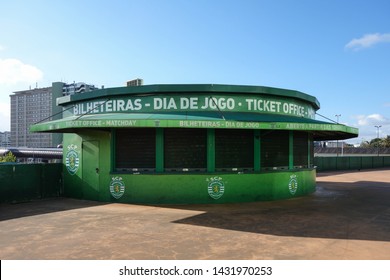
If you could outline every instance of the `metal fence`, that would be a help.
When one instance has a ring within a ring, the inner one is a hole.
[[[48,164],[26,164],[4,163],[0,165],[0,202],[20,202],[50,197],[59,197],[62,193],[62,163]]]
[[[317,166],[317,171],[322,171],[345,170],[357,170],[366,169],[381,168],[390,167],[390,156],[326,156],[322,157],[314,157],[314,165]]]
[[[0,165],[0,202],[9,202],[13,203],[52,197],[58,197],[63,194],[62,173],[62,163],[46,164],[25,164],[5,163]],[[354,170],[390,167],[390,156],[327,156],[325,157],[314,157],[314,164],[319,172],[323,171],[346,170]]]
[[[322,154],[320,155],[333,154],[355,155],[377,155],[378,153],[381,155],[389,155],[390,157],[390,148],[377,147],[365,148],[346,147],[342,148],[340,147],[336,148],[320,147],[315,147],[314,150],[314,154],[317,155]]]

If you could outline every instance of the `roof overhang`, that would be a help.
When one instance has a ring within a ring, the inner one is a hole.
[[[73,116],[61,119],[33,125],[30,130],[33,132],[48,132],[75,133],[85,129],[135,128],[140,127],[162,127],[167,128],[171,127],[188,128],[207,128],[230,129],[250,129],[273,130],[283,130],[304,131],[311,132],[315,141],[330,140],[339,140],[357,137],[359,129],[339,124],[323,122],[311,119],[263,114],[229,113],[223,113],[215,112],[206,114],[168,114],[140,113],[142,114],[130,113],[96,114],[91,115]]]

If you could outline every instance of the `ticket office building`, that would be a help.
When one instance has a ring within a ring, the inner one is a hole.
[[[282,199],[305,195],[314,192],[316,172],[313,163],[313,140],[345,139],[358,136],[357,129],[339,124],[322,122],[314,119],[315,111],[319,109],[319,103],[315,97],[296,91],[266,87],[221,85],[149,85],[145,86],[104,89],[80,95],[68,96],[58,99],[58,104],[64,107],[64,119],[38,124],[32,127],[33,131],[64,133],[64,191],[67,196],[85,199],[131,203],[224,203]]]

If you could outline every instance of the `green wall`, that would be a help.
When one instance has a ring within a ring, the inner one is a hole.
[[[338,157],[314,157],[314,165],[317,166],[317,170],[320,171],[347,170],[355,170],[364,169],[381,168],[390,167],[390,156],[342,156]]]
[[[305,195],[315,191],[315,169],[273,171],[265,173],[239,174],[210,173],[150,174],[133,174],[113,173],[111,164],[114,160],[111,151],[112,133],[108,131],[87,130],[82,134],[66,134],[64,138],[64,162],[66,162],[66,154],[73,149],[77,152],[79,165],[73,176],[64,164],[64,192],[65,196],[83,199],[110,202],[156,204],[216,203],[241,202],[282,199]],[[221,195],[217,200],[209,195],[209,186],[211,190],[216,187]],[[114,189],[118,190],[123,186],[123,192],[119,192],[116,199]]]
[[[109,195],[100,190],[110,182],[111,158],[110,145],[111,137],[111,133],[107,131],[87,130],[82,134],[64,134],[64,143],[63,147],[64,159],[64,163],[66,163],[66,156],[69,150],[69,146],[72,144],[79,157],[79,166],[74,174],[71,174],[67,169],[66,164],[63,165],[64,179],[64,195],[68,197],[91,200],[104,201],[109,201]]]
[[[19,202],[50,197],[59,197],[62,193],[62,164],[0,164],[0,202]]]
[[[125,190],[123,196],[117,200],[110,195],[110,201],[114,202],[137,203],[177,204],[196,203],[221,203],[244,202],[274,200],[290,198],[305,195],[315,191],[315,170],[308,171],[288,172],[277,172],[253,174],[198,174],[146,175],[116,175],[122,178],[125,186]],[[211,179],[217,177],[224,187],[224,191],[221,197],[217,199],[212,198],[208,193],[208,189]],[[297,185],[297,189],[295,194],[290,193],[289,188],[289,183],[292,175],[296,175]],[[109,194],[108,186],[101,191]]]
[[[52,104],[51,109],[52,107],[52,114],[51,112],[52,117],[51,119],[53,120],[57,120],[62,118],[63,117],[61,113],[62,112],[63,108],[59,106],[58,107],[56,103],[58,98],[63,96],[63,91],[62,93],[64,83],[60,82],[53,82],[52,85]],[[63,134],[61,133],[52,133],[52,147],[56,147],[63,142]]]

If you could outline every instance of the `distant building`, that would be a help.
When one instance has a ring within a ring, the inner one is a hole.
[[[7,131],[3,132],[0,132],[0,147],[10,147],[11,145],[11,132]]]
[[[143,79],[137,78],[138,79],[131,80],[126,82],[126,84],[128,87],[131,86],[142,86],[143,84]]]
[[[51,147],[55,147],[62,143],[62,133],[30,133],[29,129],[31,125],[44,121],[54,120],[62,118],[61,107],[56,106],[56,99],[63,96],[81,93],[96,89],[95,86],[82,83],[78,83],[68,84],[60,82],[53,82],[52,87],[38,88],[14,92],[14,94],[10,95],[11,101],[11,146],[16,147],[46,148]]]
[[[93,85],[89,85],[85,83],[81,82],[75,83],[75,82],[71,84],[63,84],[62,92],[64,96],[76,94],[90,91],[98,89],[98,88]]]
[[[11,101],[11,145],[15,147],[52,147],[52,134],[33,134],[29,132],[30,126],[44,119],[48,119],[52,113],[52,102],[53,96],[52,91],[52,87],[47,87],[43,88],[39,88],[14,92],[14,94],[10,95]],[[55,96],[54,99],[58,97],[60,96]]]

